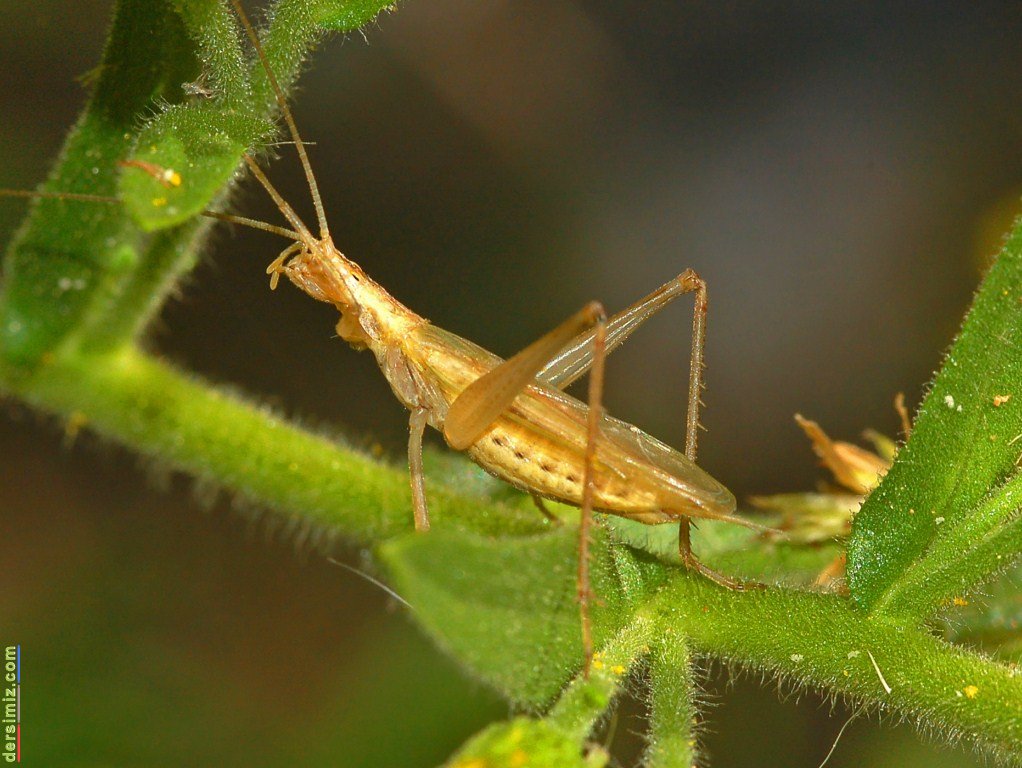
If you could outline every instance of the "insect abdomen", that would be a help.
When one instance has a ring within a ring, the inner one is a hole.
[[[471,458],[488,472],[524,491],[577,506],[581,506],[584,470],[582,457],[575,451],[553,441],[533,434],[523,435],[513,422],[501,420],[478,440],[468,451]],[[660,504],[656,494],[626,480],[597,462],[594,483],[594,506],[599,509],[626,517],[641,517],[645,520],[652,515],[656,522],[666,522],[678,517],[660,512]]]

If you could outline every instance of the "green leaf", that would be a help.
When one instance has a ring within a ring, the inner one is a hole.
[[[972,514],[953,523],[944,523],[948,529],[941,532],[922,556],[905,571],[899,580],[884,596],[878,607],[898,615],[927,616],[935,612],[942,606],[969,593],[972,587],[1011,564],[1022,549],[1022,474],[1018,474],[999,488],[995,489]]]
[[[270,119],[279,109],[261,60],[254,53],[246,60],[239,46],[236,23],[221,0],[176,0],[175,4],[196,46],[205,71],[210,74],[211,100],[173,106],[153,118],[139,137],[137,153],[131,159],[152,172],[134,168],[123,174],[120,191],[136,221],[148,232],[177,225],[209,208],[236,171],[241,155],[276,132]],[[308,51],[325,30],[349,31],[365,23],[391,4],[373,0],[281,0],[273,8],[270,27],[263,34],[262,46],[277,83],[285,91],[291,86]]]
[[[274,129],[268,117],[255,111],[253,102],[248,60],[241,46],[235,16],[223,0],[171,0],[203,66],[200,77],[210,96],[206,99],[169,106],[150,120],[138,137],[137,150],[131,158],[136,167],[127,169],[120,179],[119,191],[135,221],[144,229],[150,231],[179,224],[203,211],[234,172],[242,153],[260,139],[272,134]]]
[[[960,558],[956,564],[931,558],[913,580],[925,590],[910,600],[902,600],[902,579],[926,551],[945,542],[949,544],[966,521],[982,512],[985,497],[1012,475],[1022,447],[1015,441],[1022,432],[1022,295],[1022,225],[1017,224],[980,291],[958,337],[921,408],[910,440],[900,451],[892,468],[855,517],[849,547],[848,576],[853,597],[861,607],[922,619],[947,600],[987,578],[999,567],[1007,567],[1019,553],[1006,538],[999,546],[1002,557],[980,572],[970,568],[967,560]],[[987,516],[987,522],[969,528],[978,537],[1005,523],[1012,510],[1001,510],[1002,516]],[[926,587],[927,569],[950,568],[945,578]]]
[[[395,588],[409,602],[416,617],[437,642],[480,677],[515,702],[534,708],[548,703],[580,667],[582,660],[580,619],[576,585],[577,529],[566,526],[549,533],[535,536],[496,539],[436,528],[427,535],[405,536],[381,546],[381,558]],[[591,565],[592,586],[598,598],[593,607],[594,646],[598,649],[630,619],[633,603],[647,587],[642,565],[631,559],[624,565],[615,562],[601,534],[594,538]]]
[[[456,753],[447,764],[447,768],[565,768],[601,768],[607,764],[607,754],[602,750],[593,750],[588,756],[583,756],[576,741],[544,721],[521,717],[508,722],[491,725],[475,736]]]
[[[346,2],[338,2],[334,0],[321,0],[315,9],[314,13],[317,23],[325,29],[340,32],[346,32],[354,30],[364,25],[379,15],[383,11],[393,12],[397,5],[396,0],[391,0],[385,3],[381,3],[377,0],[350,0]]]
[[[598,766],[606,764],[607,756],[603,750],[586,746],[594,725],[601,719],[637,662],[649,652],[654,628],[649,619],[638,614],[594,655],[588,675],[578,674],[566,688],[546,718],[542,722],[522,717],[489,728],[471,740],[449,763],[449,768],[476,766]]]
[[[157,177],[139,168],[127,168],[121,176],[120,193],[131,214],[143,229],[151,231],[177,225],[202,212],[234,173],[240,156],[260,139],[273,133],[273,124],[267,120],[219,103],[171,107],[151,121],[139,136],[138,149],[131,161],[155,170]]]
[[[63,200],[38,200],[6,253],[0,308],[0,358],[28,369],[71,334],[97,303],[103,305],[139,265],[139,237],[125,210],[119,205]],[[194,73],[194,61],[181,22],[162,0],[122,0],[118,5],[92,97],[62,150],[61,158],[44,187],[48,191],[112,196],[115,192],[117,163],[130,153],[138,127],[138,117]]]
[[[775,540],[730,522],[703,520],[692,527],[692,549],[704,563],[726,574],[750,580],[780,583],[787,585],[811,585],[820,573],[841,554],[841,545],[835,541],[819,544],[790,543],[781,538]],[[653,555],[662,562],[678,567],[682,565],[678,552],[678,530],[676,524],[649,525],[609,515],[601,519],[616,540]]]

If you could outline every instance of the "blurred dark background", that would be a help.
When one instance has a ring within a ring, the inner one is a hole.
[[[1022,6],[1012,3],[639,3],[629,0],[408,0],[365,33],[323,45],[302,80],[294,111],[312,150],[337,244],[400,299],[443,326],[508,355],[594,297],[617,310],[691,265],[709,281],[708,386],[700,463],[740,495],[811,488],[820,473],[791,416],[801,411],[847,439],[869,426],[894,435],[893,395],[902,390],[914,406],[958,325],[986,262],[1010,224],[1022,186]],[[37,765],[147,764],[431,766],[505,707],[430,646],[379,590],[318,557],[297,558],[293,545],[218,502],[205,512],[179,477],[155,482],[129,453],[84,436],[69,450],[56,427],[8,402],[0,426],[0,526],[14,549],[0,592],[0,636],[25,647],[24,752]],[[372,363],[333,338],[334,312],[287,287],[271,295],[262,272],[281,244],[259,233],[224,230],[150,336],[154,349],[215,381],[233,384],[310,423],[330,426],[401,459],[407,418]],[[0,186],[30,187],[39,181],[87,95],[76,79],[96,65],[111,2],[38,0],[5,5],[0,47]],[[709,671],[705,687],[712,702],[706,742],[715,766],[818,765],[847,714],[807,694],[779,702],[775,691]],[[677,445],[682,442],[690,304],[658,317],[611,360],[607,397],[612,412]],[[973,757],[919,744],[911,731],[855,722],[829,766],[970,765]],[[633,764],[640,746],[641,704],[627,702],[612,737],[621,765]],[[270,175],[308,213],[298,166],[285,146]],[[236,201],[246,215],[277,221],[270,206],[252,185]],[[0,203],[3,242],[22,214],[22,204]]]

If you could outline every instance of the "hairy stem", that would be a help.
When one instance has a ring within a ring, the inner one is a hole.
[[[127,345],[102,354],[63,354],[36,370],[33,377],[7,381],[12,393],[45,411],[69,418],[159,461],[277,510],[298,514],[307,525],[323,525],[360,544],[376,542],[411,528],[410,489],[406,471],[372,460],[354,450],[291,424],[275,412],[213,387]],[[527,530],[536,516],[499,506],[480,511],[477,501],[461,498],[441,488],[430,487],[430,501],[435,519],[469,519],[475,529],[516,527]],[[0,387],[4,384],[0,367]]]
[[[846,600],[830,596],[774,590],[757,593],[731,593],[717,588],[702,580],[679,575],[655,599],[661,622],[690,638],[696,649],[754,668],[765,670],[783,679],[855,699],[872,708],[907,717],[924,729],[948,739],[967,738],[996,756],[1022,759],[1022,677],[1009,667],[943,641],[912,625],[862,613]]]
[[[687,641],[675,633],[660,633],[650,655],[651,705],[649,744],[645,758],[646,768],[692,768],[699,764],[696,733],[696,725],[699,717],[694,698],[697,689],[692,669],[691,658]]]
[[[571,682],[549,713],[548,722],[578,742],[585,740],[596,723],[604,714],[634,663],[646,653],[652,640],[652,622],[642,616],[638,616],[595,655],[589,677],[580,676]]]

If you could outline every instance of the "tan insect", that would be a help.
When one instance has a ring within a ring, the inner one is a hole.
[[[463,338],[439,328],[400,303],[334,246],[311,165],[292,115],[255,32],[237,0],[231,1],[264,67],[297,150],[315,206],[319,233],[314,235],[279,194],[254,160],[245,155],[247,165],[292,227],[289,229],[216,212],[207,215],[276,233],[294,240],[267,268],[274,289],[282,275],[314,298],[336,306],[341,316],[336,328],[340,337],[358,350],[370,349],[399,401],[410,410],[408,451],[415,529],[426,532],[430,526],[422,462],[422,440],[427,425],[439,431],[454,450],[463,451],[486,471],[531,495],[542,510],[545,498],[581,507],[578,584],[585,672],[593,656],[589,609],[591,598],[588,570],[589,530],[593,509],[650,524],[678,523],[679,551],[684,564],[730,589],[741,589],[744,585],[705,566],[693,554],[690,543],[690,519],[717,519],[750,525],[737,515],[734,495],[695,464],[707,301],[706,284],[690,269],[608,320],[600,303],[592,302],[507,361]],[[602,402],[605,358],[637,328],[679,296],[695,293],[685,452],[680,453],[633,426],[603,413]],[[589,372],[588,405],[564,393],[563,389]]]

